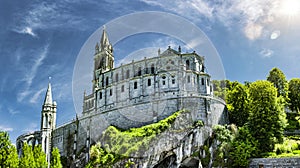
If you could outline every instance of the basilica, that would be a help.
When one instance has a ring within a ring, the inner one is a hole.
[[[83,107],[82,114],[78,116],[73,120],[63,125],[56,126],[56,110],[57,104],[52,98],[51,84],[49,83],[41,113],[40,130],[18,136],[16,145],[19,152],[22,150],[22,144],[26,142],[32,145],[41,144],[43,149],[47,156],[49,162],[52,147],[56,147],[60,150],[61,156],[75,160],[77,155],[84,155],[86,163],[89,159],[89,151],[90,147],[100,141],[101,134],[108,126],[112,125],[122,129],[126,129],[138,127],[157,122],[171,115],[175,112],[184,109],[190,111],[193,121],[201,120],[205,125],[210,126],[224,122],[225,118],[223,113],[225,106],[224,101],[214,97],[211,77],[206,70],[204,57],[195,52],[188,53],[181,51],[181,47],[174,49],[169,46],[163,51],[158,50],[156,55],[150,58],[146,58],[139,60],[132,60],[132,62],[115,67],[115,63],[113,51],[113,47],[110,42],[105,28],[99,41],[95,46],[94,59],[94,67],[93,74],[92,89],[90,93],[84,93],[83,98]]]

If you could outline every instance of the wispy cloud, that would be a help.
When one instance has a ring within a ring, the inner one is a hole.
[[[268,58],[272,56],[274,52],[273,50],[269,49],[263,49],[260,51],[260,55],[265,58]]]
[[[26,132],[33,132],[37,130],[38,130],[38,124],[36,123],[31,123],[23,130],[21,131]]]
[[[35,93],[30,99],[30,103],[37,103],[38,100],[40,100],[41,96],[42,93],[46,92],[46,88],[43,88],[39,90],[35,92]]]
[[[26,27],[19,29],[15,29],[15,33],[16,32],[23,34],[27,34],[30,35],[34,37],[37,37],[37,34],[34,33],[31,27]]]
[[[44,60],[47,56],[49,45],[48,43],[43,49],[40,54],[38,54],[32,66],[32,67],[25,77],[24,79],[28,85],[29,87],[32,83],[32,79],[33,80],[36,74],[38,69],[42,64]]]
[[[80,15],[76,15],[72,9],[72,5],[77,2],[67,0],[63,0],[59,2],[61,3],[56,3],[53,1],[33,3],[24,13],[17,13],[15,17],[19,20],[18,24],[13,29],[15,32],[30,35],[37,38],[37,34],[35,31],[39,29],[46,29],[59,28],[57,27],[64,28],[71,28],[82,29],[86,27],[84,24],[80,24],[86,19]],[[79,25],[81,26],[74,26]]]
[[[19,113],[21,112],[12,108],[8,108],[8,112],[12,115],[14,115]]]
[[[241,28],[240,29],[249,40],[255,40],[263,36],[267,29],[269,24],[275,22],[278,15],[278,9],[279,11],[281,0],[267,0],[263,1],[259,0],[242,0],[244,1],[236,0],[220,1],[216,4],[215,1],[203,0],[189,0],[191,1],[179,0],[174,2],[165,0],[159,2],[152,0],[140,0],[150,5],[158,6],[167,10],[184,16],[194,21],[199,22],[204,20],[208,20],[213,21],[218,20],[230,29],[233,27]]]
[[[50,44],[46,44],[45,46],[40,53],[38,53],[33,62],[30,66],[32,67],[26,72],[24,79],[22,80],[26,82],[26,84],[25,89],[22,91],[20,91],[17,98],[18,102],[20,102],[26,97],[33,92],[30,89],[32,83],[40,66],[42,65],[44,60],[46,59],[48,51],[49,45]],[[34,101],[34,99],[29,100],[32,101]],[[36,96],[38,96],[37,94]]]
[[[3,131],[9,131],[10,132],[14,130],[13,128],[8,126],[2,125],[0,125],[0,130]]]

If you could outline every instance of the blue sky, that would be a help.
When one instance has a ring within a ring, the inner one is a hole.
[[[40,129],[40,113],[47,86],[49,76],[51,76],[53,98],[58,103],[57,124],[59,125],[74,118],[76,113],[74,107],[72,93],[72,83],[73,71],[76,59],[82,47],[90,36],[98,29],[112,20],[135,12],[152,11],[166,12],[180,16],[191,22],[204,32],[216,49],[223,64],[227,80],[254,81],[260,79],[265,79],[271,67],[278,67],[283,71],[288,79],[300,77],[300,49],[299,45],[300,41],[300,3],[296,0],[230,0],[226,1],[218,0],[177,0],[173,1],[163,0],[158,1],[150,0],[129,0],[125,1],[107,0],[98,1],[94,0],[87,1],[83,0],[39,1],[25,0],[21,1],[11,0],[0,0],[0,122],[0,129],[9,131],[13,143],[18,135],[31,131]],[[166,49],[168,45],[175,47],[183,42],[161,34],[146,33],[129,37],[118,42],[115,46],[115,57],[118,62],[129,54],[134,52],[140,48],[160,46]],[[196,51],[201,55],[205,50]],[[213,69],[213,64],[208,69]],[[185,50],[193,50],[191,47]]]

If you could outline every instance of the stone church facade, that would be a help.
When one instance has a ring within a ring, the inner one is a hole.
[[[56,103],[52,101],[51,85],[49,84],[42,110],[41,125],[41,130],[19,136],[17,140],[17,145],[18,151],[21,151],[22,143],[27,142],[33,144],[41,144],[49,160],[51,148],[55,147],[59,148],[62,156],[75,160],[78,155],[84,155],[86,163],[89,159],[89,152],[90,146],[100,141],[101,134],[108,126],[112,125],[124,129],[138,127],[156,122],[169,116],[175,112],[184,109],[190,111],[194,121],[202,120],[206,126],[210,126],[225,123],[226,117],[224,112],[225,106],[225,102],[213,96],[213,89],[210,76],[206,71],[203,57],[194,52],[188,53],[183,53],[180,47],[176,50],[169,47],[163,52],[158,51],[156,56],[135,61],[114,68],[114,61],[113,48],[109,41],[107,33],[104,29],[99,43],[96,44],[94,58],[93,85],[91,94],[84,93],[83,100],[83,108],[82,115],[76,117],[76,119],[66,124],[56,127],[55,123],[56,117]]]

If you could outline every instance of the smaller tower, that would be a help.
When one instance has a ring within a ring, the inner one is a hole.
[[[41,115],[41,140],[42,148],[46,155],[46,159],[49,165],[50,161],[51,149],[51,136],[52,132],[55,128],[56,124],[56,106],[57,108],[56,102],[52,100],[52,93],[51,88],[51,84],[49,81],[46,94],[42,108]]]

